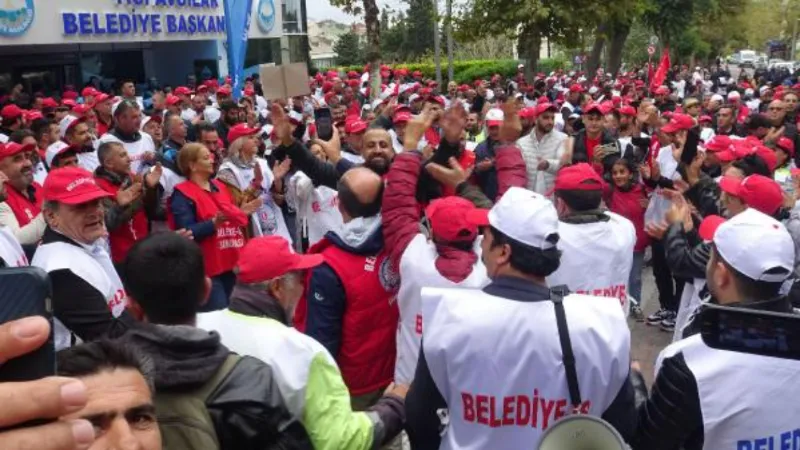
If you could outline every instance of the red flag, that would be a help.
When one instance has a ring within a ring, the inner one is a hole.
[[[653,91],[663,84],[666,78],[667,72],[669,70],[670,64],[669,49],[665,48],[662,53],[662,56],[657,70],[651,81],[650,87],[652,92]]]

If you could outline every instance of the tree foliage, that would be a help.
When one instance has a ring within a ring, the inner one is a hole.
[[[360,44],[358,35],[357,35],[351,31],[340,36],[333,48],[334,52],[337,54],[336,61],[336,65],[359,65],[364,64],[364,54]]]
[[[360,4],[355,0],[329,0],[331,5],[342,9],[346,12],[350,14],[359,16],[363,14],[367,37],[366,56],[366,60],[370,65],[370,72],[371,96],[374,100],[380,93],[381,80],[379,75],[381,59],[380,38],[380,22],[379,18],[380,10],[377,5],[376,0],[361,0]]]

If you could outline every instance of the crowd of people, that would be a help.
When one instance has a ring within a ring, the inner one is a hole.
[[[68,88],[55,97],[14,91],[0,110],[0,261],[6,269],[31,265],[46,271],[52,288],[52,322],[36,317],[0,324],[0,362],[29,353],[52,337],[58,356],[51,378],[1,384],[0,447],[7,449],[396,449],[530,449],[563,417],[581,413],[603,418],[635,449],[800,448],[795,361],[712,349],[701,340],[699,312],[706,303],[791,314],[799,303],[800,179],[798,92],[793,76],[732,79],[726,67],[672,69],[661,85],[637,70],[614,74],[559,71],[526,79],[523,73],[442,86],[417,72],[381,66],[381,92],[371,96],[369,72],[319,72],[309,80],[309,95],[285,99],[264,99],[259,78],[248,79],[241,93],[233,93],[230,78],[156,90],[144,100],[129,80],[116,93]],[[632,352],[627,316],[671,333],[673,342],[659,355],[654,384],[649,392]],[[655,276],[660,308],[648,317],[643,313],[642,274],[648,257]]]

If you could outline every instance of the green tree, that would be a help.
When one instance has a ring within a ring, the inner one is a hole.
[[[434,25],[436,18],[436,14],[432,0],[404,0],[408,6],[407,11],[406,22],[407,26],[405,43],[409,59],[418,60],[431,51],[434,46]]]
[[[336,64],[342,66],[364,64],[363,52],[359,44],[359,37],[351,31],[340,36],[333,48],[334,51],[337,55],[336,60]]]
[[[399,62],[408,62],[408,51],[405,45],[408,33],[407,28],[407,23],[403,12],[398,12],[387,25],[381,34],[381,49],[384,59],[388,61]]]
[[[378,97],[381,91],[380,64],[381,66],[380,27],[380,22],[379,17],[380,11],[375,0],[340,0],[329,0],[331,5],[341,8],[346,12],[353,15],[359,16],[363,14],[367,37],[366,56],[365,60],[370,64],[370,72],[371,98],[374,99]]]

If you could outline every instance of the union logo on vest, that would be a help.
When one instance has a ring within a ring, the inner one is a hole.
[[[0,9],[0,36],[18,36],[24,34],[30,28],[35,16],[35,9],[33,0],[8,0]]]
[[[274,27],[275,19],[275,9],[273,0],[259,0],[257,19],[259,26],[264,33],[270,33]]]

